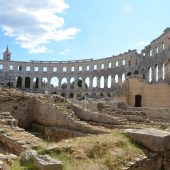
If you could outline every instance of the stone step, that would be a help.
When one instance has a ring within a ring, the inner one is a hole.
[[[9,125],[17,125],[18,121],[15,119],[0,119],[0,124]]]
[[[0,115],[7,116],[11,116],[10,112],[1,112]]]
[[[14,117],[10,115],[0,115],[0,119],[5,118],[12,119]]]

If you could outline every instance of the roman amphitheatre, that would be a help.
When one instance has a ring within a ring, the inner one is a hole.
[[[15,170],[37,170],[102,170],[170,170],[170,101],[169,103],[170,92],[170,28],[166,28],[162,34],[154,40],[139,53],[135,50],[129,50],[126,52],[118,55],[96,60],[90,59],[70,61],[39,61],[21,62],[12,60],[12,51],[7,47],[3,54],[3,58],[0,61],[0,129],[0,169],[6,170],[10,169]]]

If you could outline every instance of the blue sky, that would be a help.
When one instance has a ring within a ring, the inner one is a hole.
[[[94,58],[94,59],[103,58],[122,53],[130,49],[136,49],[139,51],[150,42],[162,33],[165,28],[170,27],[170,1],[168,0],[86,0],[43,0],[39,1],[31,0],[26,0],[22,1],[18,0],[13,0],[13,4],[9,4],[9,0],[0,0],[0,52],[2,53],[8,43],[9,48],[12,53],[12,60],[19,60],[23,61],[36,60],[40,60],[44,61],[51,60],[55,61],[62,60],[72,60]]]

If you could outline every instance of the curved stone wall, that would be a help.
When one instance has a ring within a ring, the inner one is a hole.
[[[65,97],[72,97],[70,98],[79,97],[86,95],[90,95],[109,96],[109,97],[116,96],[126,96],[126,78],[134,75],[146,81],[153,82],[158,82],[164,80],[169,81],[170,70],[168,65],[169,61],[170,53],[170,30],[168,27],[162,35],[155,40],[148,46],[139,54],[135,50],[126,52],[126,53],[106,58],[96,60],[90,59],[86,60],[64,61],[40,61],[20,62],[11,60],[11,54],[7,48],[3,55],[3,60],[0,60],[0,77],[1,83],[5,86],[11,86],[23,89],[28,89],[32,91],[45,92],[43,91],[48,90],[52,93],[60,94]]]
[[[64,96],[68,97],[72,97],[76,95],[81,95],[86,93],[89,95],[102,95],[113,96],[115,92],[121,95],[125,88],[125,85],[124,85],[126,77],[130,72],[133,73],[138,67],[138,62],[139,54],[135,51],[128,51],[127,53],[121,54],[118,56],[114,56],[107,58],[96,60],[91,59],[87,60],[68,61],[52,62],[39,61],[23,62],[18,62],[4,59],[0,61],[1,69],[1,78],[4,78],[5,82],[3,83],[6,85],[13,84],[13,86],[24,89],[28,89],[42,91],[46,89],[50,90],[53,93],[58,93]],[[53,83],[54,78],[57,82]],[[37,82],[36,84],[35,78],[37,78]],[[63,85],[65,82],[65,86]]]
[[[169,75],[170,75],[169,67],[170,49],[170,28],[166,28],[168,29],[165,29],[164,33],[156,39],[151,42],[150,45],[146,46],[144,50],[142,50],[141,55],[141,59],[140,68],[141,78],[151,83],[157,83],[161,81],[168,81],[166,82],[170,83]]]

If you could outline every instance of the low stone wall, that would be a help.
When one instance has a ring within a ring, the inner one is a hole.
[[[93,111],[86,110],[82,108],[77,105],[70,104],[69,106],[75,113],[75,114],[80,120],[93,122],[98,123],[108,124],[117,125],[121,125],[125,123],[126,122],[121,121],[121,119],[117,119],[117,118],[106,114],[95,112],[91,112]]]
[[[151,128],[146,128],[142,129],[128,129],[124,131],[135,141],[141,144],[147,148],[151,151],[156,152],[155,154],[151,154],[149,157],[142,160],[140,160],[134,161],[132,165],[130,163],[126,170],[169,170],[170,168],[170,133],[165,131],[160,130]]]
[[[137,158],[134,162],[130,162],[128,166],[122,170],[161,170],[162,166],[162,159],[160,155],[155,153],[154,153],[152,154],[148,157],[142,158],[144,157],[140,158]]]
[[[30,128],[35,132],[33,133],[37,133],[37,135],[43,138],[48,139],[49,139],[56,142],[61,140],[63,139],[67,139],[75,137],[87,136],[85,135],[87,134],[79,132],[63,128],[52,127],[48,127],[33,123],[34,124],[31,124]]]
[[[6,91],[0,91],[0,111],[5,112],[9,112],[18,120],[20,128],[21,127],[26,128],[30,125],[29,124],[34,122],[47,127],[52,127],[63,128],[75,131],[82,133],[93,133],[91,134],[107,133],[107,130],[102,129],[100,128],[94,127],[85,122],[80,120],[75,114],[74,112],[67,107],[68,103],[68,101],[60,96],[47,96],[39,94],[26,93],[22,93],[17,91],[4,90]]]
[[[9,150],[14,153],[18,155],[20,153],[23,151],[24,151],[29,147],[26,145],[21,143],[21,141],[17,141],[13,138],[4,133],[4,132],[2,129],[0,132],[0,141],[3,142],[3,143],[8,149]]]

